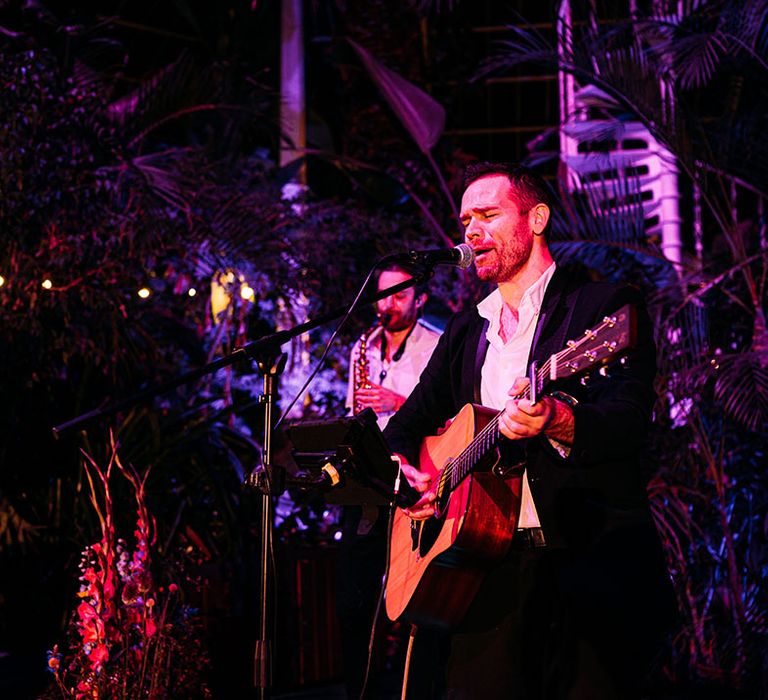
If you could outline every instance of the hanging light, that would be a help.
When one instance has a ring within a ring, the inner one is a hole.
[[[42,282],[42,287],[47,290],[51,290],[53,286],[51,279],[47,278],[45,278]]]
[[[240,294],[241,298],[247,301],[253,301],[255,294],[254,290],[247,283],[243,283],[240,289]]]
[[[147,287],[142,287],[137,292],[138,296],[142,299],[147,299],[151,294],[151,290]]]

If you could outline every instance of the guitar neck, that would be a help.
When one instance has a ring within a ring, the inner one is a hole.
[[[497,448],[502,437],[499,426],[499,420],[505,409],[501,409],[490,419],[488,423],[473,439],[462,452],[453,459],[446,467],[441,474],[441,486],[452,492],[487,456]],[[536,379],[537,389],[542,389],[550,380],[550,359],[541,368],[536,369]],[[524,391],[512,398],[518,399],[530,398],[530,387],[526,387]]]
[[[564,377],[580,374],[599,363],[606,363],[616,358],[621,351],[633,345],[635,332],[635,319],[634,308],[627,304],[611,316],[607,316],[593,328],[586,330],[578,340],[569,340],[564,349],[550,356],[540,368],[535,367],[534,394],[538,399],[540,392],[548,383]],[[440,476],[440,491],[452,491],[498,446],[501,436],[499,425],[502,408],[473,439],[464,450],[446,465]],[[530,386],[525,391],[517,395],[514,399],[531,398]]]

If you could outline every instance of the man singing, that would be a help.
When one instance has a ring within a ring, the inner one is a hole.
[[[390,447],[403,458],[405,476],[424,496],[406,512],[416,521],[434,517],[436,483],[416,466],[422,438],[434,434],[468,402],[504,411],[498,423],[506,441],[527,443],[519,518],[510,549],[503,561],[490,568],[462,623],[451,634],[446,676],[447,698],[557,698],[624,699],[641,697],[647,667],[662,643],[672,604],[663,558],[647,502],[639,464],[654,402],[655,351],[650,321],[636,289],[592,280],[555,265],[546,238],[552,203],[549,187],[531,170],[504,164],[484,163],[468,168],[461,208],[466,243],[473,247],[478,277],[495,285],[494,291],[474,308],[452,317],[418,385],[384,431]],[[531,359],[541,362],[627,303],[633,304],[637,313],[637,342],[624,361],[582,380],[573,377],[551,385],[559,394],[542,396],[536,403],[519,397]]]

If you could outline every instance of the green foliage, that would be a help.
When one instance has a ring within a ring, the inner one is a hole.
[[[233,367],[87,428],[87,434],[52,441],[50,426],[200,365],[277,328],[286,328],[351,299],[375,258],[395,248],[435,246],[417,214],[407,206],[391,209],[391,198],[354,184],[345,197],[321,197],[300,188],[295,198],[283,187],[292,173],[278,169],[271,158],[277,136],[272,120],[276,98],[262,81],[264,67],[242,51],[255,37],[214,57],[192,50],[168,57],[160,40],[140,56],[164,56],[140,75],[116,76],[98,45],[128,60],[129,50],[115,35],[120,22],[67,25],[53,40],[47,30],[54,17],[46,13],[30,20],[0,48],[0,77],[10,88],[0,106],[0,262],[0,320],[4,358],[0,375],[7,399],[0,410],[0,522],[4,561],[24,550],[24,557],[10,579],[1,576],[0,635],[17,629],[38,637],[58,622],[57,604],[68,607],[76,554],[98,532],[98,523],[84,499],[85,474],[77,459],[76,443],[83,443],[98,462],[110,458],[105,427],[114,426],[124,463],[152,469],[145,498],[157,521],[159,557],[178,550],[193,552],[215,586],[239,588],[251,573],[258,497],[242,487],[243,477],[259,462],[261,447],[260,375],[252,365]],[[344,331],[300,411],[323,415],[343,412],[348,347],[371,318],[364,316]],[[304,379],[330,333],[326,327],[291,345],[281,401],[286,402]],[[23,579],[37,581],[54,577],[57,594],[20,623],[16,611],[26,607]],[[242,592],[221,602],[221,618],[247,606]],[[132,503],[115,490],[115,512],[130,512]],[[369,168],[374,184],[397,179]],[[254,290],[253,302],[239,297],[244,282]],[[144,286],[152,293],[144,300],[136,292]],[[16,635],[13,645],[32,643]]]
[[[650,488],[657,523],[667,545],[668,561],[675,580],[683,622],[676,635],[670,672],[679,679],[712,680],[730,687],[756,688],[764,671],[767,629],[764,608],[768,559],[765,529],[768,495],[764,474],[764,437],[768,423],[768,335],[766,331],[768,256],[765,234],[765,97],[768,91],[765,3],[727,1],[655,8],[658,12],[610,22],[581,22],[580,5],[574,4],[573,23],[561,27],[573,37],[560,53],[532,28],[514,28],[504,51],[490,65],[508,67],[530,62],[558,68],[600,91],[590,102],[591,125],[582,122],[582,140],[609,143],[619,138],[627,121],[639,121],[670,153],[680,171],[680,187],[696,217],[684,223],[697,251],[684,257],[675,274],[659,254],[657,242],[644,240],[642,220],[628,211],[605,212],[579,197],[564,193],[566,216],[560,217],[560,258],[581,260],[606,275],[639,283],[649,292],[656,321],[660,363],[659,392],[653,450],[660,468]],[[632,191],[629,176],[624,191]]]

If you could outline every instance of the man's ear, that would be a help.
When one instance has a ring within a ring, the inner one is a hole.
[[[545,203],[537,203],[531,210],[529,216],[529,220],[533,233],[538,236],[542,235],[546,227],[550,217],[550,209]]]

